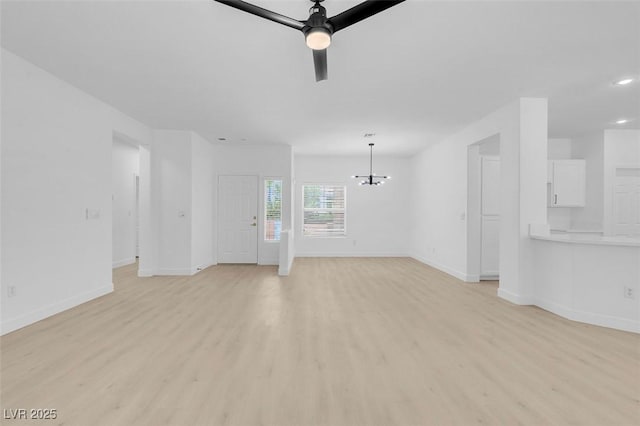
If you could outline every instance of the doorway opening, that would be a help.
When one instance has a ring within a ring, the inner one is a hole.
[[[469,146],[468,151],[468,212],[467,231],[468,239],[467,252],[468,274],[474,281],[489,280],[494,281],[499,279],[500,237],[500,204],[501,200],[500,143],[500,135],[496,134]]]
[[[114,134],[112,144],[112,267],[114,268],[134,263],[139,257],[139,178],[140,160],[139,147],[125,137]]]

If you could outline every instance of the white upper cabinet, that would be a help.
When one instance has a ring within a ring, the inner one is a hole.
[[[585,192],[586,170],[586,164],[585,160],[578,159],[576,160],[553,160],[549,161],[548,181],[550,186],[548,205],[551,207],[581,207],[585,206]]]

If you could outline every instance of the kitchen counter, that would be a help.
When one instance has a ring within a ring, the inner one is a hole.
[[[530,226],[530,237],[532,241],[533,267],[531,271],[535,284],[532,296],[534,304],[571,320],[640,333],[640,238],[627,236],[604,236],[598,233],[549,232],[548,224]]]
[[[533,239],[552,241],[573,244],[583,244],[604,245],[623,246],[640,247],[640,236],[604,236],[599,233],[594,233],[580,232],[576,233],[566,232],[536,233],[531,232],[529,236]]]

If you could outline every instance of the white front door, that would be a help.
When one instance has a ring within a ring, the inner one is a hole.
[[[257,209],[258,189],[258,176],[219,176],[218,187],[218,263],[257,263],[257,245],[258,213]]]

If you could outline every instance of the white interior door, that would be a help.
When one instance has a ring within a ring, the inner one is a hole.
[[[492,157],[483,157],[481,165],[481,263],[480,273],[481,279],[497,279],[499,274],[499,238],[500,218],[499,214],[500,210],[500,159]]]
[[[640,169],[625,170],[626,174],[619,171],[615,181],[613,213],[614,221],[614,235],[636,235],[640,234]]]
[[[258,209],[258,180],[257,176],[219,176],[218,187],[218,263],[257,263]]]
[[[499,238],[500,218],[496,214],[495,216],[483,216],[482,219],[481,230],[482,234],[481,247],[481,279],[496,279],[499,275]]]

